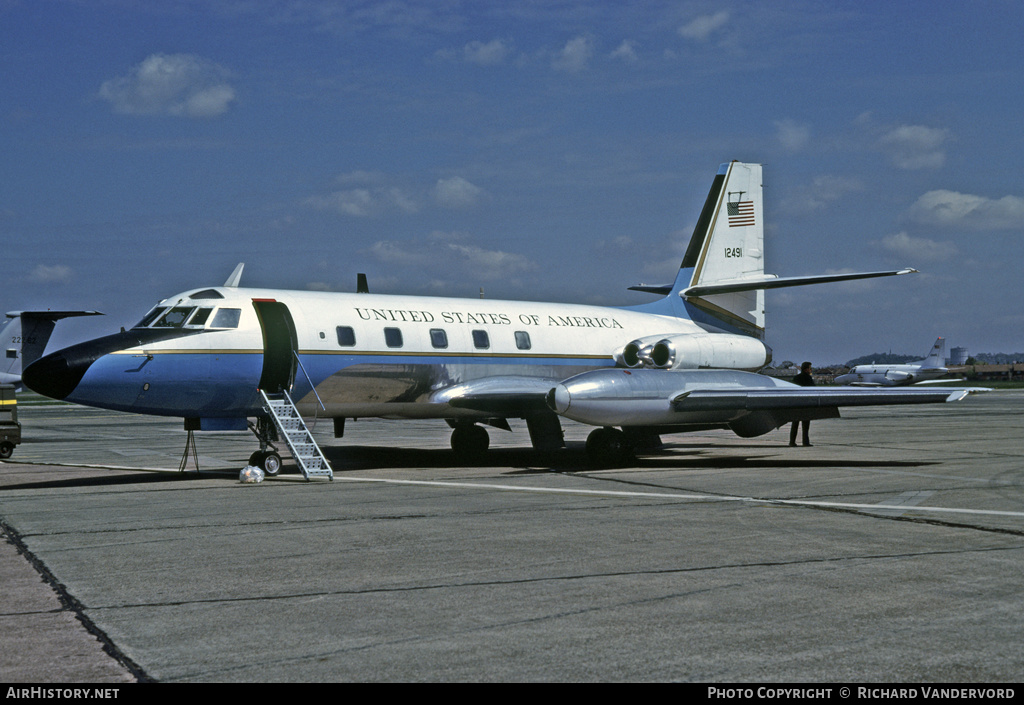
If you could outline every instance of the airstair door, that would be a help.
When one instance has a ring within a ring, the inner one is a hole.
[[[291,389],[295,377],[297,365],[296,359],[297,337],[293,320],[286,305],[273,300],[261,300],[254,299],[253,303],[256,309],[262,329],[264,348],[264,360],[259,388],[272,394]]]

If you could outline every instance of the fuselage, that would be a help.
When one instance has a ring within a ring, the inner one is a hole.
[[[464,382],[493,377],[531,377],[558,381],[578,373],[616,364],[616,356],[629,341],[646,336],[705,332],[688,319],[637,310],[536,302],[250,289],[223,287],[188,291],[161,302],[133,329],[84,343],[45,356],[25,372],[26,385],[43,394],[81,404],[138,413],[200,418],[242,418],[258,414],[262,404],[257,390],[289,389],[302,412],[338,417],[429,417],[476,413],[430,402],[433,393]]]
[[[939,378],[948,373],[948,369],[943,367],[935,367],[922,364],[892,364],[888,365],[857,365],[846,374],[836,377],[834,381],[838,384],[848,385],[896,386],[906,385]]]

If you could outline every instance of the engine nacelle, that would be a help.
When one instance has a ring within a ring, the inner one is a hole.
[[[654,346],[658,341],[664,338],[660,335],[655,335],[642,338],[632,341],[625,346],[621,351],[614,356],[617,364],[629,368],[648,367],[653,366],[651,359],[651,353]]]
[[[913,374],[909,372],[896,370],[887,370],[884,376],[888,380],[893,384],[897,385],[902,384],[908,384],[912,382],[914,378]]]
[[[761,341],[747,336],[724,334],[701,333],[680,335],[662,339],[653,345],[648,356],[652,366],[665,369],[694,369],[705,368],[755,371],[761,369],[770,363],[772,358],[772,350]]]

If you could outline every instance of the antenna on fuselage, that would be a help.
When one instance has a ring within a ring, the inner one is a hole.
[[[240,262],[224,284],[224,287],[229,287],[234,288],[238,287],[245,264]]]
[[[366,274],[364,273],[357,273],[357,293],[369,293],[369,291]]]

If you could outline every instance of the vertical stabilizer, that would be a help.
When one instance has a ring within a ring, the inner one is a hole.
[[[928,356],[922,362],[924,368],[942,368],[945,364],[945,338],[939,337],[935,342]]]
[[[763,252],[764,222],[761,165],[733,161],[720,166],[687,249],[671,295],[682,296],[691,318],[696,322],[763,338],[765,322],[764,311],[764,291],[760,289],[708,295],[691,295],[686,291],[697,287],[760,281],[765,280]]]
[[[7,313],[7,320],[0,325],[0,340],[3,344],[3,357],[0,361],[0,384],[16,384],[20,382],[22,368],[21,351],[21,316],[17,313]]]
[[[764,290],[908,274],[918,271],[914,269],[782,277],[764,273],[764,219],[761,165],[735,161],[721,165],[715,177],[674,283],[670,286],[635,286],[630,289],[663,295],[661,300],[633,308],[641,311],[687,318],[709,330],[743,334],[763,340],[765,331]]]
[[[0,328],[0,341],[3,345],[3,358],[0,362],[0,383],[20,384],[23,369],[41,357],[58,320],[69,317],[95,315],[103,315],[95,311],[15,311],[6,314],[8,319]]]

